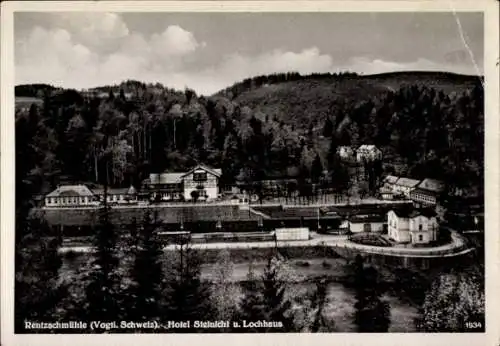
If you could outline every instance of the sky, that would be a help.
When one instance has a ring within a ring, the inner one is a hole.
[[[129,79],[163,84],[176,89],[192,88],[199,94],[209,95],[248,77],[279,72],[298,72],[302,74],[347,71],[368,74],[409,70],[444,71],[467,74],[483,74],[484,29],[482,13],[380,13],[174,13],[33,12],[16,12],[15,17],[15,84],[46,83],[61,87],[78,89],[113,84]]]

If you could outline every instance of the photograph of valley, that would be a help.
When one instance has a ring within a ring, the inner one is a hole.
[[[15,257],[14,322],[15,334],[236,333],[485,333],[485,203],[484,16],[482,12],[210,12],[18,12],[14,13],[15,147]]]

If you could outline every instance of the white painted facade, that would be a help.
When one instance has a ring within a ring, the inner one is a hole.
[[[53,191],[45,196],[45,207],[66,207],[89,206],[97,204],[93,193],[84,185],[62,185],[64,186],[59,186]]]
[[[395,212],[391,210],[388,213],[388,234],[390,238],[397,242],[401,243],[405,243],[410,241],[409,225],[409,219],[402,217],[398,217]]]
[[[406,178],[399,178],[395,184],[393,184],[393,192],[396,194],[403,194],[405,197],[410,198],[410,194],[415,188],[419,183],[419,181],[417,180]]]
[[[304,228],[279,228],[275,230],[275,234],[277,242],[278,241],[303,240],[309,240],[309,230],[310,229],[302,227]]]
[[[382,158],[382,153],[380,149],[379,149],[374,145],[361,145],[356,151],[356,159],[358,162],[369,161],[381,160]]]
[[[429,218],[420,214],[419,216],[410,219],[410,238],[411,243],[416,244],[425,244],[437,240],[438,225],[436,217],[431,217]]]
[[[220,171],[218,170],[209,169],[203,166],[198,166],[182,176],[184,189],[183,190],[184,198],[186,201],[193,200],[193,193],[195,190],[198,195],[198,200],[203,201],[217,199],[219,195],[219,185]]]
[[[418,213],[413,213],[408,216],[399,216],[393,211],[389,211],[387,215],[388,219],[388,234],[390,238],[397,242],[401,243],[422,244],[426,244],[437,240],[438,230],[438,224],[436,216],[429,217]]]
[[[371,232],[379,232],[379,233],[383,232],[384,226],[384,222],[372,221],[363,222],[359,221],[350,221],[349,224],[349,229],[352,233]]]

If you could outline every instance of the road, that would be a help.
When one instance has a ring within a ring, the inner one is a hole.
[[[202,244],[192,244],[189,246],[193,249],[207,250],[210,249],[243,249],[262,248],[285,247],[305,247],[324,246],[336,248],[350,249],[370,254],[376,254],[400,257],[428,258],[447,257],[462,255],[473,250],[472,248],[467,248],[466,240],[455,232],[451,232],[452,241],[448,244],[435,247],[423,248],[378,247],[376,246],[356,244],[348,240],[347,236],[341,235],[320,235],[312,232],[312,239],[306,240],[281,241],[247,242],[214,243]],[[93,247],[87,246],[68,246],[60,249],[61,253],[70,251],[79,252],[91,252]],[[180,245],[169,245],[163,248],[166,251],[173,251],[179,249]]]

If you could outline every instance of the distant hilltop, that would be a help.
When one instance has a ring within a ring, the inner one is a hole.
[[[447,72],[415,71],[404,71],[402,72],[394,72],[366,75],[362,75],[352,72],[330,73],[316,73],[304,75],[295,72],[264,75],[257,76],[245,79],[217,92],[213,96],[229,96],[229,98],[234,98],[241,94],[258,88],[287,82],[310,81],[320,81],[333,83],[345,80],[351,80],[364,81],[369,84],[378,83],[384,84],[387,89],[396,89],[403,85],[417,83],[439,88],[442,87],[447,89],[456,85],[471,84],[483,79],[483,76],[464,75]],[[161,83],[146,83],[135,80],[126,80],[119,84],[99,86],[91,88],[75,90],[82,93],[93,93],[103,96],[112,92],[118,95],[121,89],[126,94],[141,88],[147,88],[151,90],[174,92],[184,92],[167,87]],[[64,88],[42,83],[37,83],[33,84],[25,84],[15,85],[15,97],[32,97],[41,98],[47,93],[52,93],[64,90],[71,90],[71,88]]]

